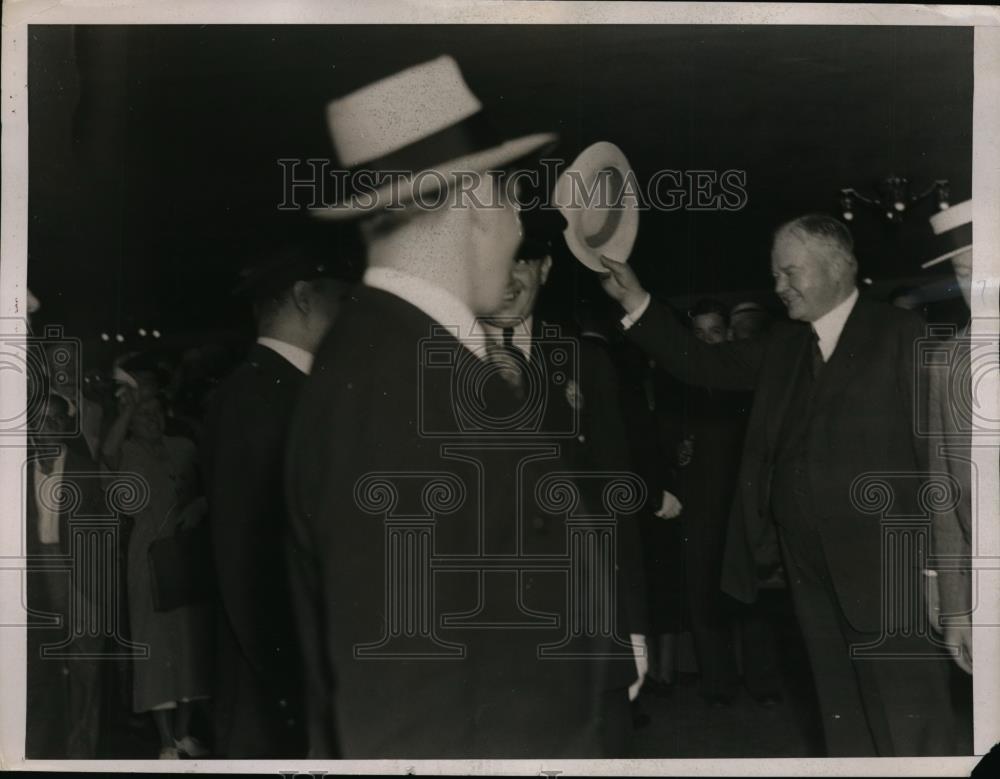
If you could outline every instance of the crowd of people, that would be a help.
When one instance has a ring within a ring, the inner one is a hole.
[[[69,555],[72,513],[41,499],[53,478],[82,484],[85,499],[99,504],[116,474],[135,474],[145,486],[118,553],[124,597],[115,635],[134,649],[114,689],[131,691],[101,704],[113,636],[85,634],[70,654],[50,660],[40,650],[52,631],[29,630],[28,757],[95,757],[103,711],[123,704],[156,722],[161,757],[292,758],[624,757],[647,695],[669,695],[677,667],[678,635],[691,633],[702,695],[711,707],[729,706],[742,684],[761,707],[782,705],[781,672],[773,625],[758,601],[762,590],[789,591],[808,656],[829,756],[954,755],[960,737],[951,710],[949,654],[971,674],[970,581],[962,570],[940,575],[942,620],[928,633],[922,588],[912,593],[920,609],[887,616],[883,603],[883,523],[851,495],[859,477],[924,472],[943,453],[913,433],[919,391],[912,349],[924,331],[915,314],[860,294],[851,232],[833,217],[806,214],[776,227],[770,266],[787,318],[753,301],[698,300],[681,315],[648,293],[629,264],[603,257],[600,284],[621,309],[614,320],[553,323],[544,311],[544,291],[562,234],[505,201],[498,208],[355,209],[252,263],[238,289],[253,313],[258,336],[244,356],[188,392],[177,363],[155,353],[123,355],[87,390],[53,388],[34,432],[26,503],[29,555]],[[409,79],[451,95],[468,91],[457,72],[431,64],[392,76],[398,122],[366,114],[365,89],[382,95],[385,83],[363,88],[330,111],[334,141],[343,164],[377,166],[426,140],[427,128],[405,120]],[[28,604],[39,613],[65,614],[99,596],[42,568],[29,575]],[[969,556],[969,476],[949,460],[963,491],[955,505],[932,511],[933,537],[953,557]],[[538,146],[512,142],[463,154],[439,144],[429,169],[461,156],[472,167],[516,167]],[[573,547],[611,527],[611,567]],[[921,517],[916,488],[894,485],[897,509]],[[969,253],[951,255],[964,292],[968,292]],[[896,562],[904,579],[925,562],[914,553]],[[951,398],[938,386],[932,408],[947,409]],[[619,497],[608,485],[631,484],[632,499]]]

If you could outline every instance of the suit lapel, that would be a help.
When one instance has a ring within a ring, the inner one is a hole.
[[[766,418],[768,451],[774,451],[789,403],[799,379],[800,372],[806,368],[806,360],[810,358],[810,332],[808,327],[795,325],[794,332],[788,336],[789,344],[787,348],[794,357],[789,363],[776,362],[782,372],[767,384],[773,387],[768,405],[768,412]]]
[[[858,366],[871,351],[873,331],[871,320],[871,308],[866,301],[859,299],[847,320],[836,347],[820,374],[814,396],[814,403],[818,406],[837,396],[842,388],[856,373]]]

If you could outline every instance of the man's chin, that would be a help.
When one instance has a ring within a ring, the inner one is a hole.
[[[786,309],[787,315],[790,319],[800,321],[808,321],[806,314],[803,308],[796,305],[786,305]]]

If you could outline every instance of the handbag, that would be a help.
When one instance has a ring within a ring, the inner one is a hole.
[[[153,541],[148,550],[154,610],[158,612],[169,611],[183,606],[197,604],[210,599],[213,566],[211,540],[207,521],[203,521],[193,528],[179,529],[172,535]]]

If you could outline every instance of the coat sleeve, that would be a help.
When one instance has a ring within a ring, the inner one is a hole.
[[[699,341],[677,322],[671,310],[663,304],[653,299],[643,315],[626,333],[628,337],[676,378],[690,384],[724,390],[747,391],[755,389],[767,339],[710,345]]]

